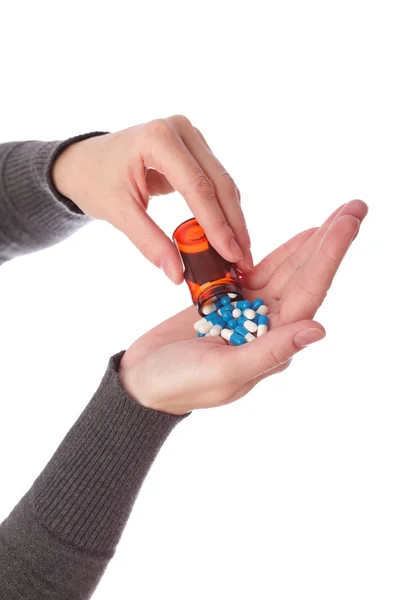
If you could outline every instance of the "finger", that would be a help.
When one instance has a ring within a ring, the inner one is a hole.
[[[239,245],[243,253],[244,259],[237,264],[242,272],[248,272],[252,271],[254,267],[250,246],[250,238],[239,199],[238,189],[234,181],[210,149],[208,145],[203,142],[204,136],[200,135],[189,122],[178,120],[175,125],[184,143],[203,171],[213,184],[218,202],[227,221],[235,234],[235,238]]]
[[[180,284],[183,280],[182,263],[176,248],[173,243],[143,209],[130,200],[124,204],[130,208],[124,210],[124,217],[117,223],[112,223],[119,228],[133,243],[146,258],[155,265],[163,270],[167,277],[176,284]]]
[[[368,211],[367,205],[363,202],[359,200],[353,200],[337,209],[324,223],[321,227],[316,230],[313,236],[308,239],[304,244],[297,247],[294,251],[280,267],[270,281],[268,291],[271,296],[276,298],[280,298],[287,283],[296,271],[301,268],[318,246],[331,225],[335,220],[343,216],[348,215],[355,216],[361,223]]]
[[[146,175],[145,177],[148,190],[150,196],[154,196],[165,195],[171,193],[175,191],[168,181],[164,175],[153,169],[147,169]]]
[[[257,265],[252,273],[245,275],[242,279],[243,286],[249,289],[253,289],[260,290],[266,286],[277,269],[301,246],[316,232],[318,228],[313,228],[301,232],[279,247],[267,256]]]
[[[259,383],[263,380],[270,376],[278,374],[286,370],[290,365],[292,361],[292,357],[290,359],[281,365],[278,366],[261,375],[254,378],[245,384],[241,389],[236,392],[227,400],[227,404],[235,401],[241,398],[246,395]]]
[[[163,174],[174,189],[178,191],[185,199],[189,207],[205,231],[212,246],[227,260],[231,262],[237,262],[243,258],[243,254],[235,239],[234,233],[227,221],[216,196],[214,186],[187,148],[175,129],[170,126],[166,121],[160,120],[147,125],[147,133],[143,139],[143,147],[142,158],[146,167],[152,167]]]
[[[281,301],[280,324],[291,322],[306,318],[313,318],[317,310],[322,303],[337,271],[360,226],[360,220],[351,215],[345,215],[337,218],[329,228],[323,239],[304,265],[296,272],[287,285],[283,293]]]
[[[231,349],[231,352],[220,353],[220,363],[221,373],[228,372],[241,387],[255,378],[262,376],[270,371],[281,366],[304,347],[321,339],[325,336],[325,331],[319,323],[311,320],[303,320],[272,329],[265,335],[243,346]]]

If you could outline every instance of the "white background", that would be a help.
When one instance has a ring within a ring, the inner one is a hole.
[[[96,600],[169,598],[180,599],[398,599],[400,547],[400,421],[398,373],[397,217],[400,193],[399,24],[396,2],[341,1],[331,2],[217,2],[47,2],[6,2],[0,22],[1,87],[0,140],[57,139],[92,130],[115,130],[159,117],[183,113],[198,126],[239,185],[257,260],[298,231],[319,224],[338,205],[355,197],[366,200],[371,210],[318,316],[328,331],[326,340],[303,351],[284,374],[269,379],[236,405],[192,414],[169,437],[144,484],[118,551],[94,596]],[[91,397],[111,355],[190,302],[186,287],[175,287],[110,226],[96,222],[55,248],[10,262],[1,269],[0,417],[0,520],[24,494]],[[169,234],[190,213],[177,195],[152,202],[150,212]]]

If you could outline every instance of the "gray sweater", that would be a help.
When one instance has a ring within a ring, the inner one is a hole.
[[[56,452],[32,486],[0,527],[0,600],[85,600],[91,597],[117,546],[143,481],[162,444],[177,423],[184,418],[147,409],[130,397],[121,386],[117,372],[123,352],[111,358],[100,386],[82,414],[61,443]],[[51,181],[51,167],[57,155],[72,142],[98,133],[62,142],[29,142],[0,144],[0,264],[17,256],[55,244],[88,222],[88,218],[69,200],[58,193]]]

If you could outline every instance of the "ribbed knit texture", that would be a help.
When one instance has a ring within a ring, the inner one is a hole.
[[[162,444],[175,425],[184,418],[148,409],[139,404],[124,391],[119,380],[118,369],[123,352],[111,359],[104,378],[89,404],[60,445],[53,457],[30,489],[0,527],[0,600],[86,600],[91,597],[118,543],[144,479]],[[91,136],[95,133],[62,142],[29,142],[0,145],[0,263],[19,255],[60,241],[88,220],[70,200],[63,197],[55,190],[51,180],[52,160],[73,141]]]
[[[31,141],[0,144],[0,265],[7,260],[28,252],[45,248],[60,241],[90,221],[73,202],[59,193],[55,188],[51,179],[51,170],[53,162],[60,152],[74,142],[102,134],[102,132],[94,132],[72,138],[63,142],[47,142]]]

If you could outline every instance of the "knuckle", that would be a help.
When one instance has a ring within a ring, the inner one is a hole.
[[[167,136],[170,132],[171,128],[170,125],[166,119],[156,119],[146,124],[147,131],[150,135],[157,136]]]
[[[237,188],[235,183],[231,175],[225,170],[224,169],[221,173],[221,178],[226,188],[228,188],[235,196],[237,192],[236,193]]]
[[[213,185],[210,179],[206,175],[202,173],[197,176],[193,183],[193,190],[197,193],[201,195],[214,198],[215,196],[215,190]]]
[[[181,114],[178,114],[168,118],[168,121],[172,123],[174,125],[181,129],[187,129],[192,127],[192,124],[190,120],[185,116]]]

